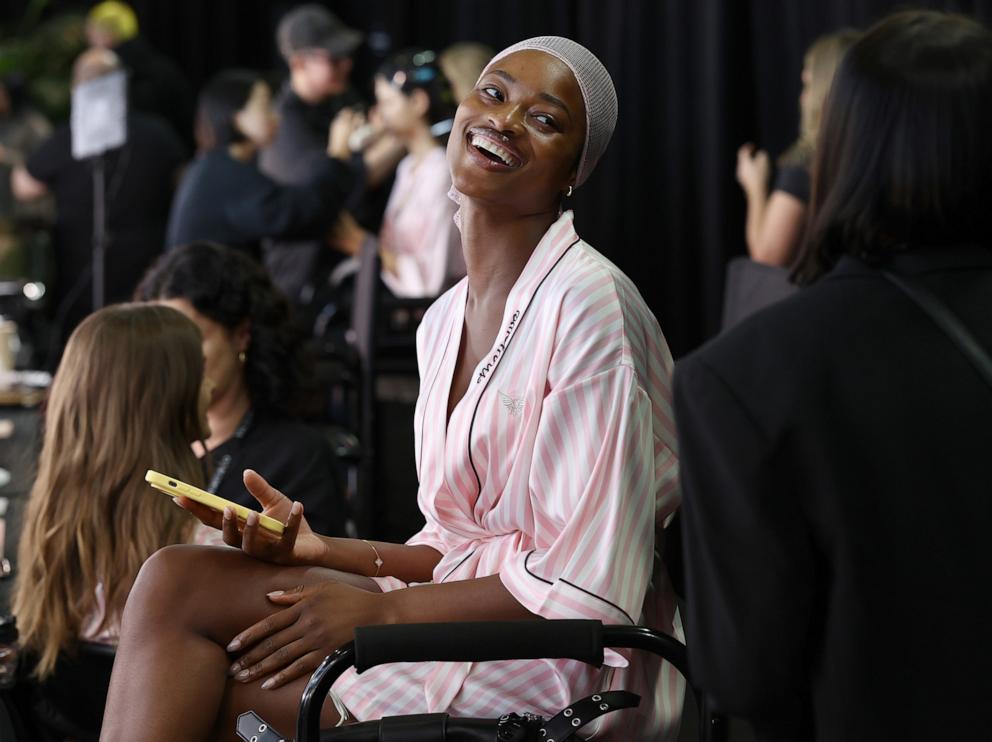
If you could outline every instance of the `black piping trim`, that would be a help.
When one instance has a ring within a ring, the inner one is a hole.
[[[562,254],[546,273],[532,294],[526,306],[520,316],[516,328],[513,333],[507,340],[503,351],[490,374],[486,378],[482,391],[479,393],[470,424],[468,439],[468,451],[470,464],[476,479],[478,492],[481,493],[481,479],[476,468],[472,454],[472,435],[479,405],[488,385],[494,376],[501,362],[507,354],[509,346],[513,339],[533,301],[547,279],[554,271],[568,252],[579,242],[579,237],[562,252]]]
[[[531,550],[525,558],[524,565],[525,571],[534,578],[549,585],[553,585],[553,583],[539,576],[532,572],[529,568],[529,560],[530,558],[536,550]]]
[[[563,578],[557,578],[562,582],[577,590],[601,601],[612,607],[618,611],[629,621],[632,626],[637,624],[624,609],[608,600],[577,585]],[[537,575],[529,569],[529,559],[537,549],[534,549],[527,553],[524,562],[524,570],[533,578],[548,585],[553,585],[554,583]]]
[[[476,552],[476,549],[474,549],[470,552],[444,576],[440,582],[444,582],[452,573],[462,566],[462,564]]]
[[[563,578],[559,578],[560,581],[578,590],[611,606],[624,615],[630,623],[632,625],[636,625],[636,622],[631,618],[629,614],[620,607],[610,601],[587,590]]]

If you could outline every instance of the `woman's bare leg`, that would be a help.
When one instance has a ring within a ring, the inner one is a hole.
[[[128,600],[122,623],[122,633],[111,681],[101,737],[102,742],[163,742],[175,740],[237,740],[234,730],[237,714],[252,709],[284,735],[293,735],[298,706],[307,677],[273,690],[261,690],[262,677],[246,685],[229,679],[228,670],[234,659],[224,648],[236,634],[279,609],[267,600],[266,592],[335,579],[371,590],[378,590],[370,579],[320,568],[280,567],[255,560],[232,548],[177,546],[158,551],[143,567]],[[325,702],[321,725],[333,726],[338,720],[332,704]]]

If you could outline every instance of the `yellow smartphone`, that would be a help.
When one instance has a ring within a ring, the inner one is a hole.
[[[248,508],[194,486],[152,470],[148,470],[144,479],[155,489],[171,497],[183,496],[222,513],[225,507],[231,507],[240,520],[246,520],[249,513],[253,511]],[[259,526],[277,535],[281,535],[285,528],[283,523],[271,517],[256,513],[259,517]]]

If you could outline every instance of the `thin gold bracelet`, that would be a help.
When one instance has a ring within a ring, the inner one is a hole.
[[[375,555],[374,563],[377,568],[374,577],[380,577],[381,568],[383,565],[383,561],[380,556],[376,548],[372,543],[364,539],[360,539],[365,543],[372,549]]]

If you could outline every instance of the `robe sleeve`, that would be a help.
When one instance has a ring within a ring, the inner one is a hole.
[[[530,496],[534,512],[536,549],[516,554],[503,565],[500,574],[504,586],[527,610],[549,619],[574,618],[599,620],[607,624],[633,625],[639,620],[654,561],[656,495],[659,485],[656,464],[657,439],[652,428],[652,406],[631,367],[619,366],[551,393],[545,398],[535,442],[530,477]],[[607,664],[623,666],[625,661],[613,652],[607,653]]]

